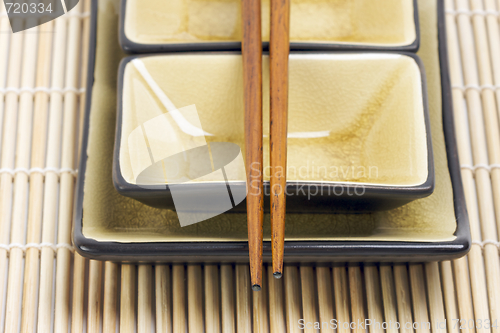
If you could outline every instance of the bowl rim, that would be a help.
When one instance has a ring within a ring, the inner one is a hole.
[[[131,54],[174,52],[201,51],[241,51],[241,42],[209,42],[187,43],[154,43],[150,44],[134,42],[126,36],[125,31],[126,4],[128,0],[121,0],[120,16],[119,21],[119,43],[124,52]],[[418,0],[413,0],[414,16],[415,39],[410,44],[395,46],[389,46],[358,44],[320,43],[290,42],[290,51],[325,51],[329,50],[346,51],[352,50],[353,51],[390,51],[417,52],[420,46],[420,27],[418,9]],[[262,42],[264,51],[269,50],[269,42]]]
[[[285,261],[291,263],[314,263],[318,265],[335,266],[339,262],[423,262],[456,259],[464,256],[469,252],[471,245],[471,236],[458,156],[458,152],[454,125],[450,79],[449,75],[444,3],[437,0],[438,21],[439,59],[441,71],[441,79],[443,118],[443,129],[445,137],[448,165],[453,190],[455,215],[457,223],[454,240],[435,242],[418,241],[414,242],[401,241],[290,241],[285,243],[286,256]],[[127,243],[96,240],[85,236],[82,231],[83,223],[83,202],[90,114],[94,77],[97,23],[97,12],[98,0],[91,0],[91,25],[87,77],[87,89],[81,152],[73,214],[73,244],[80,255],[91,259],[133,263],[142,262],[149,263],[160,262],[199,263],[214,262],[223,263],[248,262],[248,242],[139,242]],[[263,242],[264,261],[269,262],[271,257],[271,242]]]

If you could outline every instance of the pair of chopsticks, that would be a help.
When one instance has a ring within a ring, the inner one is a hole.
[[[247,174],[247,212],[249,247],[250,266],[252,289],[256,291],[260,290],[262,285],[262,253],[263,231],[263,137],[262,104],[262,51],[261,28],[261,0],[242,0],[243,36],[242,46],[244,81],[246,166]],[[283,267],[286,197],[285,193],[286,180],[288,92],[289,23],[290,9],[290,0],[271,0],[270,63],[270,150],[271,172],[271,207],[273,275],[277,278],[282,277]]]

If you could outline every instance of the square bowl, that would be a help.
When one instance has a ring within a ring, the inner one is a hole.
[[[434,172],[425,78],[421,60],[415,54],[371,53],[307,53],[295,52],[290,55],[287,188],[287,212],[364,213],[391,209],[431,194],[434,188]],[[119,193],[154,207],[197,213],[220,209],[218,200],[228,197],[227,186],[232,194],[232,212],[245,211],[246,177],[244,162],[244,123],[242,59],[238,53],[174,54],[126,58],[121,63],[118,84],[118,109],[113,172],[114,184]],[[264,191],[267,203],[269,195],[269,80],[268,56],[263,57]],[[179,203],[188,205],[180,209]]]
[[[293,0],[291,4],[290,29],[290,50],[375,50],[417,52],[420,40],[417,0],[341,0],[331,1]],[[159,0],[122,0],[120,23],[120,44],[125,52],[134,53],[144,53],[182,51],[220,51],[241,50],[241,17],[240,0],[198,0],[194,1],[182,0],[165,1]],[[262,0],[262,38],[265,50],[268,46],[270,25],[270,0]]]

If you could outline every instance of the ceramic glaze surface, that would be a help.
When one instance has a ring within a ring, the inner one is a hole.
[[[315,42],[395,46],[410,45],[416,37],[413,7],[413,0],[292,0],[290,24],[290,42]],[[127,0],[125,23],[125,34],[133,42],[144,44],[155,44],[192,42],[241,41],[241,19],[240,0]],[[262,0],[262,29],[264,42],[269,40],[270,4],[269,0]]]
[[[419,185],[426,181],[428,175],[427,142],[423,106],[420,71],[414,59],[405,55],[364,53],[360,54],[291,54],[290,59],[290,76],[287,181],[355,183],[398,186]],[[120,166],[123,177],[129,183],[136,184],[137,176],[153,162],[149,157],[151,151],[155,162],[179,152],[208,143],[227,142],[238,144],[244,153],[244,137],[242,64],[241,55],[174,55],[143,57],[129,62],[125,68]],[[264,57],[263,75],[264,113],[264,166],[265,180],[269,181],[269,84],[268,57]],[[243,162],[226,169],[228,181],[245,181],[245,172]],[[196,181],[221,181],[219,173],[213,173]],[[184,165],[181,171],[185,176],[200,165]],[[183,117],[184,123],[178,122],[174,116]],[[158,183],[170,183],[165,179]]]

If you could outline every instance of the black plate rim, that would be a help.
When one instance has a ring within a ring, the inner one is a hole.
[[[453,187],[455,214],[457,221],[456,237],[453,241],[443,242],[372,241],[290,241],[285,244],[286,262],[326,262],[329,266],[336,262],[423,262],[455,259],[464,256],[470,250],[471,242],[469,223],[460,171],[453,118],[446,38],[444,4],[437,0],[438,21],[439,57],[441,68],[442,102],[443,106],[443,128],[445,136],[448,164]],[[82,232],[83,214],[83,188],[86,168],[89,121],[94,75],[97,25],[97,0],[92,0],[91,31],[89,54],[87,90],[81,154],[75,199],[73,242],[77,252],[83,256],[92,259],[126,262],[248,262],[248,244],[244,242],[164,242],[136,243],[102,242],[84,236]],[[264,242],[264,261],[269,261],[271,252],[270,242]]]

